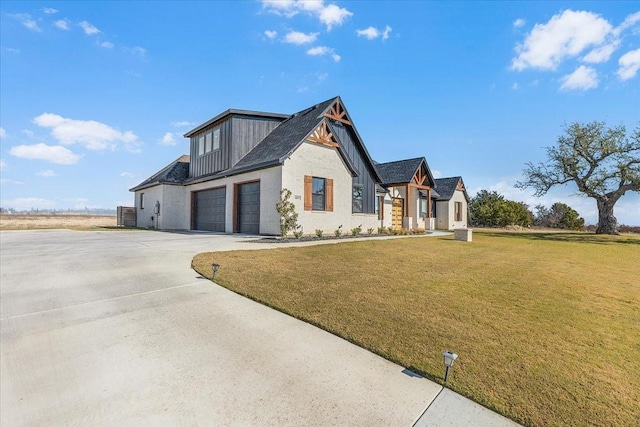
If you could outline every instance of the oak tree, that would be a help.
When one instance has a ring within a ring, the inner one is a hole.
[[[539,164],[527,163],[524,172],[524,180],[517,183],[517,188],[534,188],[536,197],[544,195],[554,186],[572,183],[576,185],[579,194],[595,199],[597,203],[599,218],[596,234],[617,234],[617,221],[613,213],[616,202],[628,191],[640,192],[640,126],[628,137],[624,125],[608,127],[601,120],[585,124],[575,123],[565,126],[564,133],[559,138],[556,146],[546,147],[547,161]]]

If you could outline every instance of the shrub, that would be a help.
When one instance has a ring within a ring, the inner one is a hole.
[[[372,235],[374,231],[374,228],[368,228],[367,230],[367,234],[370,235]]]
[[[303,233],[303,227],[299,225],[293,233],[296,239],[298,239],[298,240],[302,237]]]
[[[292,194],[290,190],[285,188],[280,191],[280,201],[276,205],[276,210],[280,216],[280,229],[282,237],[286,237],[289,231],[295,231],[298,227],[297,221],[298,215],[295,210],[295,205],[289,200]]]
[[[360,234],[362,231],[361,225],[359,225],[359,226],[352,229],[351,228],[351,232],[352,236],[356,236]]]
[[[334,233],[336,237],[340,237],[342,234],[342,225],[340,225],[334,232]]]
[[[316,228],[315,233],[318,238],[322,238],[323,234],[323,230],[319,229],[317,229]]]

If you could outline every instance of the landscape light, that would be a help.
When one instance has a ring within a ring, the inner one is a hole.
[[[444,379],[447,383],[450,366],[451,367],[452,367],[455,360],[457,359],[458,355],[454,353],[449,350],[448,350],[443,353],[445,368],[445,377]]]
[[[215,263],[212,264],[212,269],[213,273],[212,280],[215,280],[215,275],[218,270],[219,270],[220,266],[219,264]]]

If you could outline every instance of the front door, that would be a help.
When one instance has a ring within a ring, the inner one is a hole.
[[[392,203],[392,229],[397,230],[402,229],[403,224],[404,202],[403,198],[393,198]]]

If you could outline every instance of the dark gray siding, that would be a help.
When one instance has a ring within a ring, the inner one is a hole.
[[[283,119],[234,115],[225,120],[205,128],[191,137],[190,150],[190,179],[219,172],[229,169],[234,165],[272,131]],[[220,127],[220,149],[203,154],[198,156],[198,141],[200,137],[216,127]]]
[[[230,155],[230,166],[233,166],[262,140],[274,129],[281,123],[282,119],[272,118],[263,118],[235,115],[232,119],[233,142]]]
[[[213,126],[207,127],[197,134],[191,137],[190,150],[190,172],[189,177],[193,178],[218,172],[230,168],[229,156],[231,141],[231,118],[224,121]],[[220,149],[202,155],[198,155],[198,140],[203,134],[219,126],[220,128]]]
[[[353,178],[353,184],[363,184],[363,213],[375,213],[375,191],[376,183],[374,177],[375,175],[368,165],[365,154],[360,150],[356,141],[356,137],[350,127],[346,126],[339,122],[332,121],[332,125],[345,153],[346,153],[354,168],[358,172],[358,176]]]

